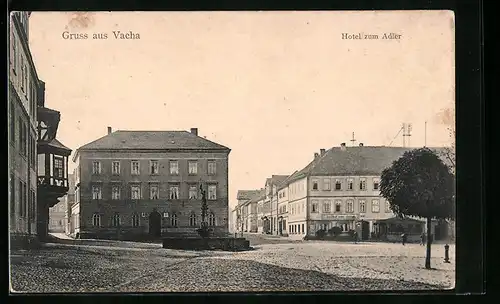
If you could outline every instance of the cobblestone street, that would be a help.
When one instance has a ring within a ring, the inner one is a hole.
[[[454,246],[450,246],[451,264],[443,264],[444,250],[442,245],[433,246],[432,270],[424,270],[425,247],[414,244],[404,246],[400,244],[370,243],[357,244],[326,242],[288,242],[277,240],[270,244],[257,244],[253,242],[254,250],[245,252],[231,252],[209,251],[200,252],[162,249],[159,244],[106,241],[79,245],[47,244],[41,249],[33,251],[12,251],[11,256],[11,285],[16,292],[146,292],[247,291],[319,291],[438,289],[454,287],[455,267]]]

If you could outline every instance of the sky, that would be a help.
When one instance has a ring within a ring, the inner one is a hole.
[[[229,156],[229,207],[236,205],[236,191],[264,188],[265,179],[274,174],[290,174],[305,167],[321,148],[329,149],[344,142],[350,145],[353,131],[357,146],[361,141],[366,146],[403,146],[402,132],[395,138],[404,123],[412,123],[412,131],[409,146],[449,146],[452,142],[447,129],[454,124],[455,93],[454,32],[454,17],[451,11],[310,12],[102,12],[82,13],[60,12],[32,12],[30,19],[30,47],[39,78],[46,83],[46,106],[62,112],[57,138],[74,151],[81,146],[106,135],[108,125],[115,130],[187,130],[197,126],[200,135],[233,149]],[[342,39],[343,32],[350,35],[378,35],[378,39]],[[116,39],[113,32],[133,33],[137,39]],[[68,34],[87,35],[88,39],[64,39]],[[381,39],[385,33],[401,35],[399,39]],[[94,34],[108,34],[108,39],[92,39]]]

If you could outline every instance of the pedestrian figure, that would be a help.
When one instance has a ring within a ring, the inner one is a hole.
[[[406,233],[402,233],[401,237],[402,239],[402,245],[404,246],[406,244],[407,238]]]
[[[420,245],[423,246],[425,245],[426,241],[426,237],[425,233],[422,233],[420,237],[421,238],[421,242]]]
[[[357,244],[358,240],[358,235],[357,231],[354,231],[353,233],[354,243]]]

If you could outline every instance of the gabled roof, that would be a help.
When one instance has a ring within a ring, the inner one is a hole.
[[[229,150],[229,148],[193,134],[186,131],[130,131],[118,130],[83,146],[79,148],[79,150],[122,149],[151,149],[155,150],[182,149],[212,149]]]
[[[265,198],[265,189],[261,189],[255,196],[254,194],[254,197],[247,202],[252,203],[260,201],[260,200]]]
[[[288,175],[272,175],[272,177],[266,179],[266,185],[274,185],[278,186],[279,185],[290,176]]]
[[[238,190],[237,195],[237,200],[248,200],[259,194],[261,190]]]
[[[406,152],[416,148],[391,147],[381,146],[357,146],[355,147],[347,147],[343,149],[340,147],[333,147],[312,161],[304,168],[291,176],[286,182],[289,183],[301,178],[308,176],[315,175],[380,175],[384,169],[390,167],[393,161],[397,160]],[[446,165],[450,162],[443,156],[441,152],[444,148],[428,148],[436,152]]]

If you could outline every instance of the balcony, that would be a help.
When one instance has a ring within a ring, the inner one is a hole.
[[[54,138],[50,141],[38,141],[38,186],[39,198],[43,198],[43,202],[50,208],[58,202],[58,198],[65,195],[69,189],[68,176],[68,158],[71,152],[72,151]]]

